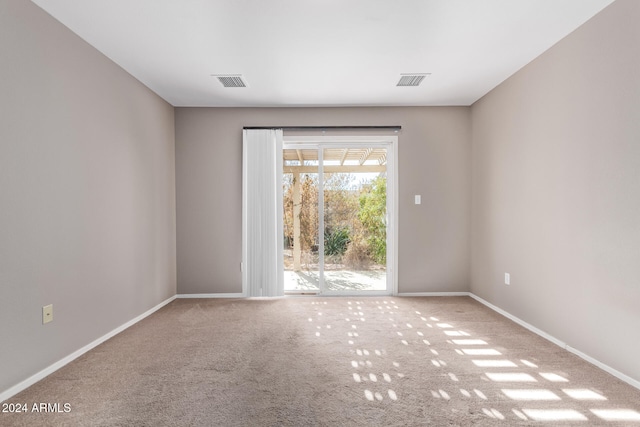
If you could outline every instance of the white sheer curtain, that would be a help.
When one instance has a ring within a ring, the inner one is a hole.
[[[251,297],[284,295],[283,282],[283,245],[282,150],[283,129],[244,129],[243,134],[243,290],[246,296]]]

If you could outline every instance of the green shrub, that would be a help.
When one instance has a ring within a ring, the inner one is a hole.
[[[372,182],[369,190],[361,195],[359,200],[360,208],[358,216],[361,222],[367,231],[367,241],[369,245],[369,252],[374,261],[379,264],[386,264],[386,177],[378,177]]]
[[[328,230],[325,230],[324,237],[324,254],[329,256],[334,255],[344,255],[345,251],[347,250],[347,246],[350,240],[349,233],[349,229],[346,227],[341,227],[332,231]]]

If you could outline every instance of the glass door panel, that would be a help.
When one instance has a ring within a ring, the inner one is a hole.
[[[319,254],[319,217],[318,200],[319,196],[318,149],[289,149],[285,148],[283,152],[284,156],[283,167],[283,205],[284,257],[284,291],[288,293],[318,293],[320,289]]]
[[[328,292],[387,291],[387,186],[386,147],[357,146],[352,148],[340,147],[323,148],[322,158],[323,222],[323,269],[324,287]]]

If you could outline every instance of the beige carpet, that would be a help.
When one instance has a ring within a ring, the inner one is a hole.
[[[374,426],[567,425],[640,426],[640,391],[522,328],[467,297],[409,298],[372,297],[342,298],[287,298],[272,300],[177,300],[6,402],[13,403],[49,403],[68,404],[69,413],[0,413],[0,425],[50,426]]]

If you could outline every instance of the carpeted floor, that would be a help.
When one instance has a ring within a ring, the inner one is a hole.
[[[0,426],[378,426],[567,425],[640,426],[640,391],[522,328],[467,297],[405,298],[381,297],[315,298],[177,300],[4,403],[27,404],[29,413],[0,413]],[[58,403],[61,413],[32,413],[33,403]]]

